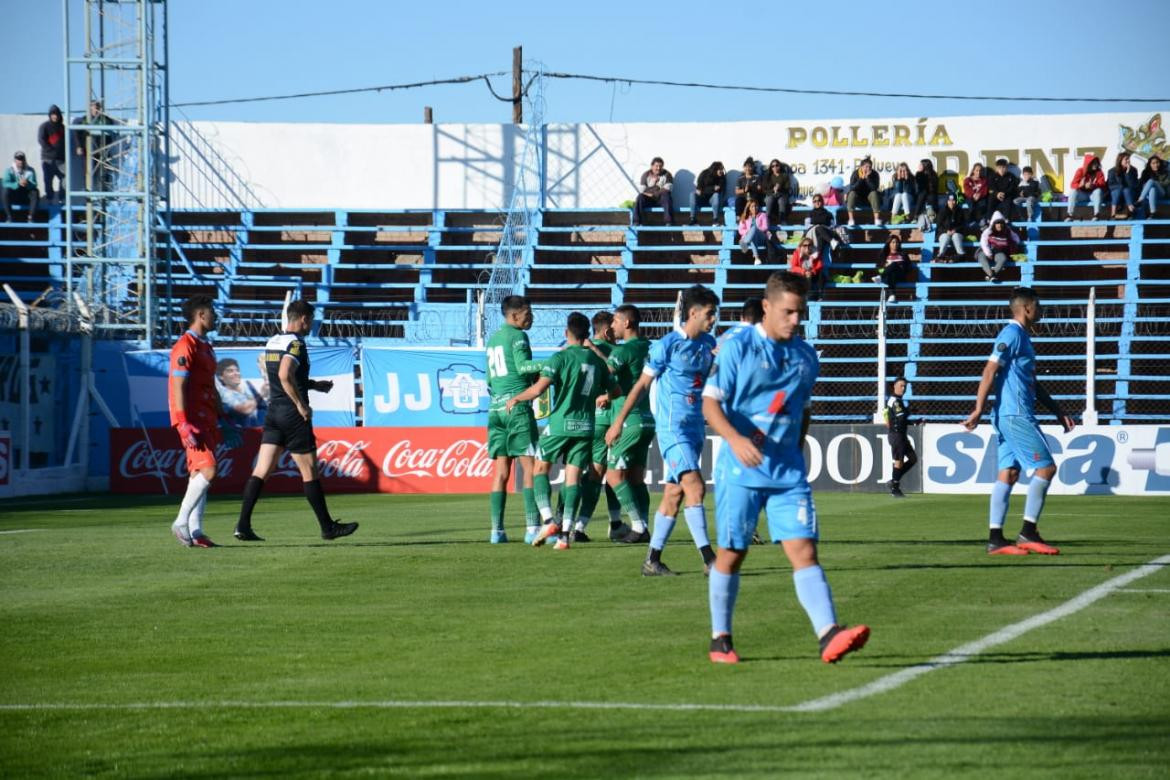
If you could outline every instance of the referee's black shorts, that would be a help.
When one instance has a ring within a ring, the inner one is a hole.
[[[305,420],[292,405],[278,404],[269,407],[264,424],[261,443],[277,445],[292,453],[316,453],[316,441],[311,423]]]
[[[906,460],[908,456],[912,458],[914,455],[913,448],[906,434],[900,433],[888,432],[888,439],[891,450],[892,459],[896,461]]]

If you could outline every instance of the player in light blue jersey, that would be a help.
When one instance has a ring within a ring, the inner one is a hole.
[[[720,349],[714,371],[703,391],[703,412],[709,425],[723,438],[715,465],[717,557],[709,576],[709,604],[713,629],[709,657],[715,663],[739,663],[732,641],[732,618],[739,585],[740,572],[762,509],[766,514],[771,539],[782,546],[791,564],[797,597],[809,618],[820,645],[821,658],[830,664],[865,645],[871,631],[865,625],[849,627],[838,625],[832,594],[817,556],[818,525],[802,449],[809,419],[808,407],[820,367],[815,350],[797,335],[808,291],[806,279],[786,270],[771,274],[767,284],[762,322],[728,340]]]
[[[615,417],[606,437],[611,446],[621,435],[623,423],[643,393],[648,392],[652,382],[657,381],[657,397],[654,416],[658,443],[668,480],[654,521],[653,535],[634,529],[623,541],[631,543],[649,542],[648,555],[642,566],[643,576],[667,576],[675,574],[661,562],[662,551],[673,529],[680,504],[685,497],[684,516],[707,572],[714,558],[708,535],[704,504],[705,482],[700,470],[700,459],[705,439],[701,394],[712,365],[716,342],[710,332],[715,324],[719,300],[715,293],[702,285],[695,285],[683,293],[680,307],[686,318],[679,329],[672,330],[653,345],[645,362],[642,375],[631,389],[621,410]]]
[[[1030,288],[1021,287],[1014,290],[1010,299],[1011,319],[998,334],[991,356],[983,371],[973,412],[962,424],[969,432],[978,426],[990,393],[994,392],[995,399],[992,406],[992,422],[998,450],[998,478],[991,491],[989,518],[990,529],[987,553],[994,555],[1059,554],[1059,549],[1046,543],[1039,534],[1037,526],[1050,483],[1057,470],[1053,457],[1039,428],[1035,415],[1035,407],[1037,399],[1056,417],[1066,432],[1074,429],[1075,423],[1036,380],[1036,356],[1028,330],[1041,320],[1041,306],[1037,293]],[[1003,528],[1013,486],[1019,479],[1021,468],[1034,470],[1029,484],[1023,515],[1023,527],[1014,544],[1004,537]]]
[[[740,320],[721,334],[717,339],[718,346],[722,346],[722,344],[742,331],[750,328],[761,321],[763,317],[762,299],[758,297],[748,297],[742,304]]]

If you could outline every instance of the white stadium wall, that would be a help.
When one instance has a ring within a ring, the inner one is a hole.
[[[1139,113],[991,116],[694,123],[586,123],[546,126],[546,206],[566,208],[611,208],[634,196],[637,179],[653,156],[662,156],[677,179],[678,205],[687,206],[694,176],[716,158],[736,172],[745,157],[779,158],[794,166],[804,190],[824,185],[837,174],[847,178],[860,157],[872,155],[885,182],[896,163],[934,157],[937,169],[967,172],[972,162],[1004,156],[1021,165],[1031,165],[1060,190],[1087,151],[1102,155],[1107,167],[1122,146],[1133,149],[1141,165],[1150,153],[1170,154],[1161,118],[1170,116],[1170,106]],[[375,125],[356,124],[199,122],[174,128],[173,141],[174,206],[377,209],[499,209],[507,206],[513,169],[523,143],[523,129],[509,124]],[[44,117],[0,116],[0,150],[25,150],[40,170],[35,130]]]

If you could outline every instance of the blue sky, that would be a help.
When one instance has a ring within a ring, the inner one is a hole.
[[[511,69],[511,47],[522,44],[526,59],[541,60],[548,70],[627,77],[806,88],[958,94],[1163,97],[1170,95],[1166,32],[1170,24],[1170,0],[1131,0],[1117,7],[1094,2],[908,2],[887,4],[849,0],[744,4],[681,2],[422,2],[337,0],[327,3],[280,0],[172,0],[170,4],[171,95],[174,102],[242,97],[401,83]],[[1150,110],[1168,105],[1050,103],[776,95],[549,80],[546,87],[547,121],[694,121]],[[419,122],[427,104],[440,122],[510,122],[510,105],[496,101],[482,83],[403,91],[184,109],[191,118],[251,121]],[[0,89],[0,113],[42,112],[63,93],[61,4],[55,0],[3,0],[6,62],[21,73]],[[498,92],[510,91],[510,76],[493,79]],[[1078,50],[1086,55],[1074,68],[1068,65]]]

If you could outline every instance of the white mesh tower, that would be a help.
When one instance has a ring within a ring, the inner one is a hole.
[[[525,95],[527,121],[522,151],[518,156],[509,206],[505,216],[500,242],[494,255],[492,269],[481,294],[480,337],[493,332],[503,323],[499,305],[506,296],[524,293],[534,253],[535,227],[542,207],[543,163],[542,137],[545,105],[543,94],[543,64],[531,61],[525,67],[525,71],[532,74]]]
[[[79,174],[66,178],[66,294],[71,304],[76,290],[92,311],[95,329],[150,341],[155,336],[155,287],[156,229],[163,224],[168,189],[165,163],[167,139],[166,0],[63,0],[65,55],[65,98],[64,117],[70,155],[79,160]]]

